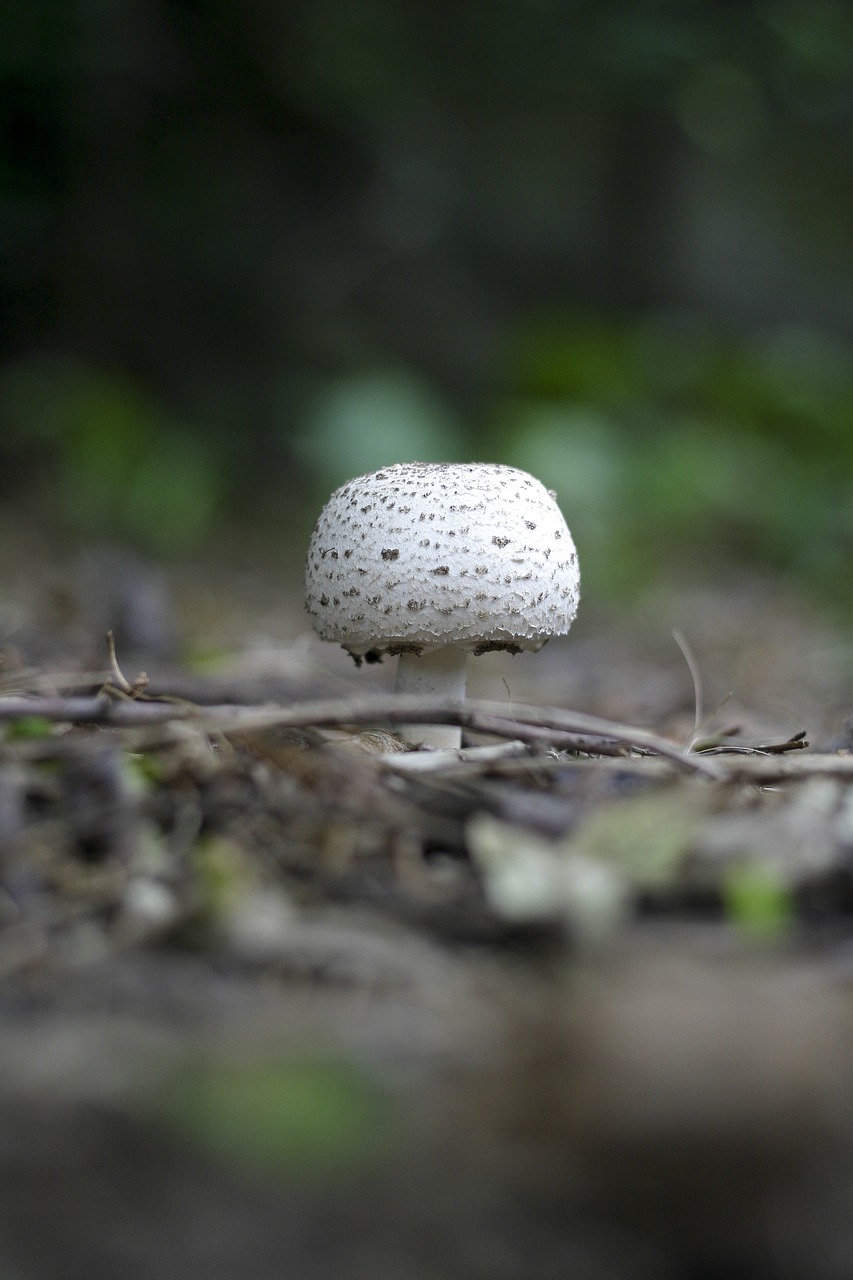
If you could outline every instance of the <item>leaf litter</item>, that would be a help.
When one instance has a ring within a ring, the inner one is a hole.
[[[311,686],[275,703],[230,684],[126,679],[112,649],[108,669],[96,680],[30,669],[0,701],[0,1013],[16,1033],[0,1046],[0,1111],[24,1115],[23,1141],[48,1143],[38,1117],[77,1116],[80,1105],[106,1102],[179,1143],[188,1079],[205,1097],[184,1129],[202,1128],[198,1159],[217,1146],[217,1177],[205,1183],[207,1232],[233,1196],[230,1154],[240,1175],[291,1177],[303,1147],[281,1150],[295,1131],[314,1165],[364,1122],[364,1088],[330,1063],[354,1063],[394,1099],[403,1124],[387,1123],[385,1156],[359,1167],[387,1207],[370,1240],[386,1238],[389,1215],[410,1226],[413,1212],[516,1249],[531,1229],[548,1258],[576,1257],[577,1275],[643,1276],[705,1267],[708,1257],[771,1259],[760,1274],[832,1275],[829,1240],[848,1242],[847,1211],[825,1189],[853,1174],[846,988],[853,893],[853,759],[845,747],[815,752],[800,733],[750,737],[735,729],[684,738],[530,702],[411,705],[380,695],[334,698]],[[409,752],[400,745],[395,726],[431,716],[463,725],[471,745],[456,753]],[[785,1255],[792,1182],[818,1163],[795,1203],[804,1256]],[[334,1193],[321,1193],[349,1248],[357,1235]],[[244,1213],[267,1234],[271,1220],[262,1200]],[[94,1167],[110,1167],[107,1133],[94,1141]],[[172,1182],[185,1176],[181,1148],[168,1146]],[[327,1137],[330,1080],[342,1132]],[[417,1192],[396,1174],[417,1152]],[[562,1187],[559,1226],[544,1210]],[[393,1246],[374,1273],[395,1275]],[[436,1272],[455,1274],[454,1244]],[[354,1200],[370,1223],[368,1190]],[[277,1122],[266,1124],[272,1080]],[[536,1206],[532,1221],[506,1203]],[[9,1165],[20,1185],[20,1152]],[[462,1191],[478,1186],[478,1207]]]

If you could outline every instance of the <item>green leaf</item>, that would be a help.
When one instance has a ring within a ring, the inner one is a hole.
[[[304,457],[328,485],[338,485],[350,478],[396,462],[453,460],[458,455],[459,443],[457,426],[450,412],[433,390],[412,375],[400,372],[376,372],[341,381],[323,391],[309,420],[309,433],[296,443]]]
[[[9,723],[6,730],[7,740],[37,740],[50,737],[54,732],[54,724],[43,716],[33,715],[22,717]]]
[[[723,897],[727,918],[747,934],[760,939],[772,940],[789,928],[794,914],[794,906],[790,889],[772,867],[756,861],[748,861],[734,865],[728,870],[723,883]]]
[[[153,441],[150,448],[133,469],[125,496],[125,519],[127,530],[141,542],[161,553],[173,553],[195,545],[210,526],[221,499],[222,481],[217,460],[204,445],[191,439],[164,434]]]
[[[253,874],[251,864],[243,848],[234,841],[221,837],[207,836],[198,840],[193,849],[192,857],[207,914],[217,919],[223,916],[252,882]]]
[[[376,1153],[389,1136],[389,1107],[372,1081],[350,1064],[327,1062],[284,1062],[237,1064],[205,1061],[186,1068],[168,1084],[158,1101],[158,1112],[176,1129],[214,1155],[280,1175],[312,1176],[358,1166]]]

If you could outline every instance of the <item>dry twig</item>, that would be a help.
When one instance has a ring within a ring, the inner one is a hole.
[[[50,721],[116,727],[139,727],[191,719],[210,732],[229,733],[288,728],[357,726],[379,722],[394,724],[429,723],[458,725],[472,732],[553,748],[577,747],[577,735],[602,738],[608,742],[665,757],[683,769],[717,779],[726,775],[717,763],[683,750],[678,744],[651,731],[576,712],[524,704],[477,700],[460,702],[381,695],[368,698],[323,700],[287,706],[249,708],[234,705],[202,707],[187,702],[161,701],[139,697],[124,700],[103,692],[88,697],[13,697],[0,699],[0,722],[36,716]]]

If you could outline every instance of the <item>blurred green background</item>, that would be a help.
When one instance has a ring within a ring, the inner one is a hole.
[[[853,459],[853,6],[845,0],[471,0],[240,0],[11,0],[0,19],[0,346],[0,501],[63,536],[123,540],[161,557],[201,554],[222,526],[267,528],[297,558],[321,502],[348,476],[398,459],[489,459],[523,465],[557,491],[581,551],[587,591],[616,598],[667,573],[714,576],[722,563],[780,574],[838,604],[847,602],[853,519],[849,485]]]

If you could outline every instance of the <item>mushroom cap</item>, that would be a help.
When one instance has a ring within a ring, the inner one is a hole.
[[[438,464],[402,463],[351,480],[333,494],[321,512],[309,545],[306,569],[306,608],[320,637],[339,643],[355,656],[424,652],[453,644],[480,653],[494,649],[537,650],[552,636],[566,634],[574,618],[579,600],[579,571],[575,545],[553,494],[526,472],[500,464]]]

